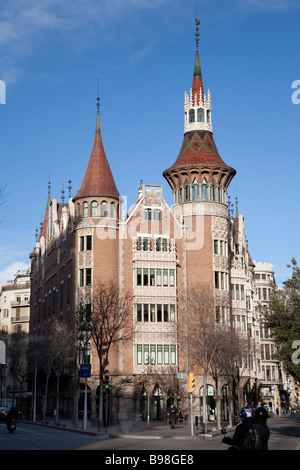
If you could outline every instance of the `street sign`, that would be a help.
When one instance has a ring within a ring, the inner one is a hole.
[[[80,378],[90,378],[91,376],[91,364],[81,364],[80,367]]]
[[[177,373],[177,379],[186,379],[188,378],[188,374],[186,373],[185,373],[181,372],[183,373]]]

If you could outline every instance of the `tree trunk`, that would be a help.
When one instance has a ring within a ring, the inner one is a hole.
[[[216,400],[215,406],[216,404],[216,413],[217,419],[216,422],[218,431],[220,428],[221,430],[221,399],[219,387],[219,382],[217,378],[215,381],[216,389],[215,402]]]
[[[46,375],[45,393],[45,397],[43,405],[42,418],[44,422],[46,420],[47,404],[48,389],[49,379],[49,374]]]
[[[229,379],[228,386],[229,402],[229,406],[228,415],[229,413],[228,420],[228,424],[231,429],[232,425],[233,409],[232,403],[233,401],[232,392],[232,386]]]
[[[55,420],[55,424],[58,424],[59,420],[59,374],[56,374],[56,392],[56,411]]]
[[[99,401],[98,420],[98,432],[103,426],[103,389],[102,391],[103,383],[103,378],[101,374],[99,377]]]
[[[207,431],[207,427],[206,410],[206,404],[207,386],[207,374],[206,370],[204,370],[203,379],[203,405],[202,409],[203,417],[203,431],[206,435]]]
[[[151,395],[149,394],[147,394],[147,426],[149,429],[150,425],[150,405]]]

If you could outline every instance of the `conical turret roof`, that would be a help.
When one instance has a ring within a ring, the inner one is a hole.
[[[94,141],[92,149],[86,169],[79,189],[74,199],[75,200],[82,198],[94,196],[94,197],[101,196],[116,198],[118,199],[120,195],[117,189],[109,163],[104,147],[101,130],[99,111],[98,109],[97,114]]]
[[[219,153],[215,143],[212,130],[211,113],[211,99],[210,90],[206,95],[204,94],[203,83],[198,47],[199,35],[199,27],[200,22],[196,18],[196,53],[194,66],[193,79],[190,97],[186,94],[185,99],[185,125],[183,141],[178,157],[173,165],[164,171],[163,175],[172,186],[172,176],[175,172],[190,171],[199,171],[204,168],[218,171],[228,173],[229,177],[227,180],[227,185],[236,172],[224,162]]]

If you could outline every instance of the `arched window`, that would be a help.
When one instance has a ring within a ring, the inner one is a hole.
[[[173,193],[174,200],[174,204],[177,204],[178,202],[178,193],[176,189]]]
[[[210,187],[210,199],[211,201],[215,201],[216,200],[216,196],[215,187],[213,183],[212,183]]]
[[[101,204],[101,217],[107,217],[107,203],[106,201],[102,201]]]
[[[111,218],[115,218],[115,205],[113,201],[110,205],[110,216]]]
[[[220,186],[218,189],[218,198],[219,202],[223,202],[222,189]]]
[[[97,201],[92,201],[91,206],[91,216],[93,217],[97,217],[98,215],[98,205]]]
[[[182,201],[182,188],[179,188],[178,193],[178,202],[181,203]]]
[[[84,218],[88,217],[88,204],[87,202],[83,202],[83,217],[86,217]]]
[[[207,111],[207,123],[210,123],[211,121],[210,111],[208,109]]]
[[[204,122],[204,109],[202,108],[198,108],[197,113],[197,118],[198,122]]]
[[[185,197],[185,201],[190,201],[190,187],[188,183],[188,181],[185,182],[184,193]]]
[[[204,178],[202,183],[201,186],[201,200],[203,201],[207,201],[208,199],[208,192],[206,179]]]
[[[208,384],[206,387],[206,420],[209,421],[214,421],[216,418],[215,397],[215,391],[213,386]],[[203,410],[203,385],[200,390],[200,408],[202,416],[204,415]]]
[[[198,201],[199,199],[199,185],[197,179],[195,178],[193,182],[193,189],[192,187],[193,195],[193,199],[194,201]]]
[[[189,122],[191,123],[195,122],[195,110],[193,109],[192,108],[189,112]]]

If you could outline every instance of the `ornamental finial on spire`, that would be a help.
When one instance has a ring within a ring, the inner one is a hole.
[[[196,27],[195,37],[196,43],[196,50],[198,53],[199,39],[199,28],[200,22],[196,17],[195,21]]]
[[[100,98],[99,95],[99,73],[97,76],[97,115],[99,115]]]

